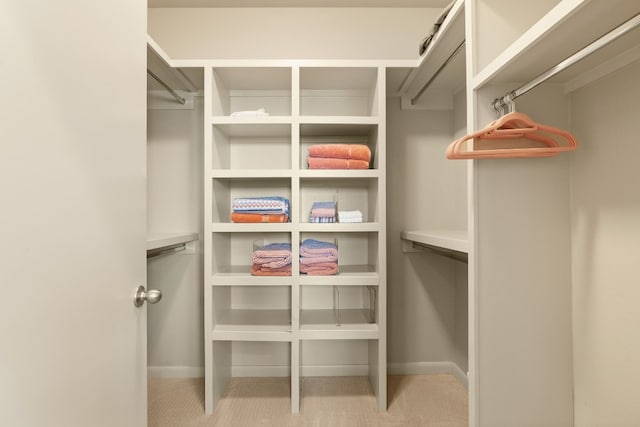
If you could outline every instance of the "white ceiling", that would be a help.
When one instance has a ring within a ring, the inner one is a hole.
[[[450,0],[148,0],[148,7],[153,8],[193,8],[200,7],[204,8],[213,7],[415,7],[438,8],[444,7],[452,1]]]

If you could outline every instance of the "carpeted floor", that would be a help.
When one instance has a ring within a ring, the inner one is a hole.
[[[375,398],[367,377],[304,377],[301,382],[301,405],[299,414],[290,414],[289,378],[234,378],[213,414],[209,416],[204,414],[203,379],[149,379],[149,427],[199,427],[204,426],[257,427],[375,427],[468,427],[468,401],[466,388],[451,375],[388,376],[388,412],[379,412],[376,408]]]

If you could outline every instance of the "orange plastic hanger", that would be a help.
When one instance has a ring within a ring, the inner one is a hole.
[[[525,114],[517,112],[511,112],[488,124],[485,128],[463,137],[451,143],[446,150],[446,158],[451,159],[509,158],[551,157],[556,155],[560,152],[574,150],[577,146],[577,142],[574,136],[567,131],[538,123],[534,121]]]

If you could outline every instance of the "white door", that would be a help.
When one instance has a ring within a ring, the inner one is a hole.
[[[135,308],[132,300],[135,287],[145,283],[145,264],[146,0],[113,0],[97,2],[82,0],[1,0],[0,9],[0,425],[20,427],[54,426],[75,427],[146,426],[146,307]]]

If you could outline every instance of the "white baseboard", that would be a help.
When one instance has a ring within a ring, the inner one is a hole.
[[[437,374],[449,374],[454,376],[463,386],[468,387],[468,379],[466,374],[453,362],[444,361],[437,362],[389,363],[387,369],[389,375],[414,375]],[[312,366],[303,366],[301,376],[366,376],[369,372],[369,365],[314,365]],[[290,376],[290,366],[232,366],[232,377],[281,377]],[[147,371],[150,378],[191,378],[204,377],[204,367],[166,367],[150,366]]]
[[[302,366],[301,376],[363,376],[368,375],[369,370],[368,365],[315,365],[311,366]],[[232,376],[237,377],[277,377],[290,376],[290,366],[232,366]]]
[[[452,375],[463,385],[468,388],[468,378],[466,373],[462,371],[458,365],[452,362],[446,361],[440,362],[423,362],[401,363],[389,363],[387,366],[387,373],[390,375],[415,375],[438,374],[447,374]]]
[[[204,367],[171,366],[149,366],[147,369],[147,374],[149,378],[200,378],[204,377]]]

